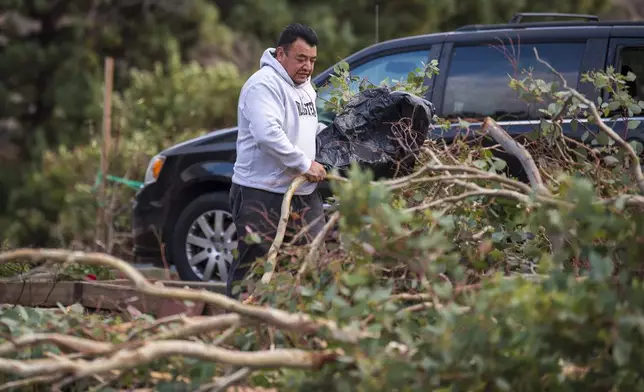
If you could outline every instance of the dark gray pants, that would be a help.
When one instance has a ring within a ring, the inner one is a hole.
[[[259,257],[266,256],[276,235],[284,195],[248,187],[232,184],[229,196],[231,212],[237,229],[238,249],[237,256],[233,262],[228,274],[226,295],[233,298],[238,298],[240,291],[233,293],[233,285],[243,280],[255,260]],[[301,244],[311,241],[322,229],[325,223],[323,207],[323,201],[317,189],[310,195],[294,196],[291,203],[291,216],[288,223],[284,243],[288,241],[305,226],[312,224],[303,237],[296,243]],[[244,241],[248,233],[248,229],[258,235],[261,241],[260,243],[248,243]],[[320,218],[313,224],[316,218]]]

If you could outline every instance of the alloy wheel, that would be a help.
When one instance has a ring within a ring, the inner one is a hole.
[[[188,263],[197,276],[203,281],[216,281],[227,282],[228,271],[233,260],[233,251],[238,246],[236,228],[232,219],[232,215],[226,211],[220,210],[211,210],[200,215],[191,225],[185,240],[185,247]]]

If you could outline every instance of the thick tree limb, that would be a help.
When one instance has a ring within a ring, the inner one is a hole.
[[[78,360],[72,360],[62,357],[51,359],[43,359],[24,361],[0,358],[0,372],[27,377],[69,373],[78,378],[111,371],[128,369],[143,365],[164,357],[179,355],[203,360],[253,368],[272,368],[285,367],[299,369],[316,370],[322,367],[327,362],[335,360],[337,355],[334,351],[310,352],[297,349],[278,349],[269,351],[243,352],[229,350],[199,342],[180,340],[168,340],[164,341],[154,341],[133,349],[123,349],[116,352],[113,356],[105,358],[99,358],[92,361]]]
[[[57,334],[38,334],[24,335],[16,338],[11,342],[7,342],[0,345],[0,356],[6,356],[21,349],[42,344],[51,344],[60,348],[64,348],[83,353],[92,354],[96,354],[104,352],[110,349],[113,345],[106,343],[85,339],[73,336]]]
[[[217,306],[223,310],[268,323],[283,329],[304,333],[314,333],[323,328],[328,328],[334,340],[349,342],[356,342],[371,335],[351,329],[339,328],[335,322],[327,320],[314,320],[308,315],[301,313],[295,314],[276,309],[243,304],[236,300],[221,294],[203,290],[196,290],[168,287],[152,284],[133,266],[115,257],[100,253],[90,253],[53,249],[21,249],[0,253],[0,262],[49,259],[58,263],[75,262],[90,265],[101,265],[117,269],[134,283],[134,288],[145,294],[163,298],[168,298],[203,302]]]
[[[505,151],[516,157],[520,162],[527,174],[531,185],[536,191],[546,195],[550,195],[550,191],[546,188],[544,184],[537,166],[529,152],[524,147],[511,137],[490,117],[486,117],[483,124],[483,131],[489,133],[494,139],[498,143],[503,147]]]

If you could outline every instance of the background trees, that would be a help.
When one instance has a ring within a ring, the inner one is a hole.
[[[111,174],[140,179],[146,155],[197,132],[235,124],[236,89],[248,74],[257,68],[261,51],[273,44],[284,24],[297,20],[313,25],[322,39],[318,72],[375,41],[375,5],[379,5],[378,40],[452,29],[464,24],[506,22],[515,11],[558,11],[602,14],[612,6],[612,0],[586,0],[575,5],[548,0],[532,1],[451,0],[394,2],[383,0],[326,1],[272,0],[160,0],[153,2],[142,0],[94,0],[81,2],[68,0],[6,0],[0,6],[0,227],[0,234],[17,244],[50,245],[69,240],[51,231],[59,225],[73,190],[91,188],[99,166],[95,155],[80,158],[81,151],[96,148],[102,101],[103,57],[109,55],[116,58],[114,132],[121,149],[136,135],[136,146],[145,151],[143,159],[125,158],[129,171],[124,167]],[[611,11],[613,16],[641,6],[634,1],[617,1]],[[69,172],[71,155],[86,169],[79,173]],[[58,166],[63,173],[62,177],[52,174]]]

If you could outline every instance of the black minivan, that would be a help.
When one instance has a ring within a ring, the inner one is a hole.
[[[613,66],[618,70],[628,69],[638,77],[631,93],[637,100],[644,100],[644,22],[602,21],[591,15],[539,14],[517,14],[509,23],[500,25],[474,25],[461,27],[455,31],[409,37],[375,44],[346,58],[352,74],[376,84],[385,79],[399,79],[415,69],[434,60],[438,61],[439,75],[425,80],[428,91],[424,98],[433,103],[439,117],[454,120],[460,118],[481,119],[491,116],[512,135],[527,133],[539,125],[538,109],[525,104],[508,85],[508,76],[522,69],[532,68],[535,78],[552,79],[553,75],[535,59],[533,48],[583,94],[595,101],[601,93],[587,83],[579,84],[580,76],[585,72]],[[229,212],[228,195],[236,153],[236,127],[215,131],[164,150],[152,158],[145,176],[144,187],[137,193],[132,211],[134,254],[138,262],[161,265],[163,250],[166,261],[175,266],[182,280],[226,281],[227,272],[237,245],[236,231]],[[324,86],[333,72],[332,66],[315,77],[313,83],[317,86]],[[563,21],[522,23],[522,19],[529,16],[545,16]],[[332,117],[323,115],[324,92],[318,98],[319,121],[330,123]],[[574,130],[564,119],[564,132],[579,140],[584,129]],[[639,128],[629,131],[627,139],[643,139],[644,122]],[[442,132],[440,137],[448,140],[454,137],[454,132]],[[481,125],[470,120],[472,129]],[[517,63],[509,61],[508,53],[516,59]]]

